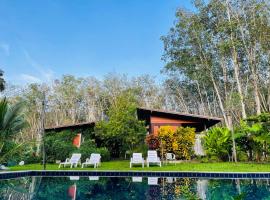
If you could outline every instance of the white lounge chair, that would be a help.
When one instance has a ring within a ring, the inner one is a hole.
[[[142,156],[142,153],[133,153],[133,154],[130,161],[130,168],[131,168],[133,164],[141,164],[143,168],[144,166],[144,160]]]
[[[173,161],[175,165],[177,163],[175,162],[176,160],[175,154],[171,153],[166,153],[166,163],[167,165],[169,161]]]
[[[79,180],[81,178],[78,176],[70,176],[70,180]]]
[[[158,177],[148,177],[148,185],[158,185]]]
[[[59,165],[59,169],[61,166],[62,164],[65,168],[66,165],[70,165],[70,168],[74,167],[73,166],[77,167],[78,163],[79,165],[80,163],[81,154],[77,153],[76,153],[72,154],[72,155],[70,159],[68,158],[64,161],[66,162],[61,162]]]
[[[89,176],[89,180],[92,181],[98,181],[99,180],[99,176]]]
[[[166,179],[167,183],[172,183],[176,181],[176,178],[172,177],[167,177]]]
[[[142,182],[142,177],[132,177],[132,182]]]
[[[147,165],[148,168],[150,164],[156,164],[160,166],[161,168],[161,163],[160,159],[157,154],[157,151],[153,150],[149,150],[147,156],[147,161],[146,159]]]
[[[96,168],[101,165],[101,155],[96,153],[92,153],[90,156],[90,158],[88,158],[87,157],[86,162],[82,163],[82,168],[85,166],[89,165],[93,165],[94,167],[95,168]]]

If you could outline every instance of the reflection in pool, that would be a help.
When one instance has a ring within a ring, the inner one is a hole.
[[[100,177],[96,176],[84,177],[72,176],[70,177],[26,177],[18,179],[2,180],[0,182],[0,199],[7,199],[11,200],[24,199],[35,200],[42,199],[63,200],[67,199],[71,200],[88,199],[103,199],[101,200],[112,199],[120,200],[129,199],[202,199],[214,199],[218,200],[225,199],[250,199],[254,200],[265,199],[269,199],[270,195],[270,189],[269,180],[265,179],[261,180],[257,179],[209,179],[161,177],[163,178],[151,177]]]

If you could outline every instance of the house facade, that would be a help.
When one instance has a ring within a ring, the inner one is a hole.
[[[149,134],[158,134],[159,127],[166,126],[170,126],[176,130],[180,126],[187,127],[191,127],[195,128],[197,134],[198,133],[205,130],[218,123],[222,120],[221,118],[213,117],[198,115],[189,114],[159,110],[144,108],[137,108],[137,115],[138,119],[144,121]],[[47,132],[59,132],[65,130],[70,130],[77,133],[77,136],[72,140],[73,145],[79,148],[84,139],[83,134],[84,130],[90,129],[93,131],[95,126],[95,122],[88,122],[86,123],[80,123],[69,125],[51,127],[44,130]],[[203,155],[203,151],[201,143],[201,135],[196,134],[194,150],[197,155]]]
[[[139,120],[143,120],[146,122],[146,126],[149,134],[157,134],[160,127],[163,126],[170,126],[174,129],[176,130],[179,126],[187,127],[191,127],[195,128],[196,132],[201,132],[222,121],[222,119],[221,118],[206,116],[190,114],[160,110],[144,108],[138,108],[137,111],[138,118]]]

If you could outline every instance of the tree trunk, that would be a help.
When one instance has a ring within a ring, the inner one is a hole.
[[[245,119],[247,117],[246,112],[244,100],[244,96],[243,95],[241,82],[239,78],[239,68],[238,57],[236,49],[234,42],[233,32],[231,18],[229,7],[229,3],[228,0],[226,1],[227,15],[230,25],[231,32],[230,37],[230,39],[232,43],[232,57],[234,72],[236,82],[237,86],[237,89],[239,94],[241,107],[242,109],[242,117]]]
[[[214,78],[212,73],[210,74],[211,78],[216,94],[218,98],[219,105],[224,119],[226,127],[229,127],[229,124],[227,119],[226,112],[224,108],[224,107],[220,94],[219,90]]]

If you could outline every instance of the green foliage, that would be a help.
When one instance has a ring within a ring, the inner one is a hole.
[[[5,81],[3,77],[4,75],[4,71],[0,69],[0,92],[4,91],[5,87]]]
[[[110,159],[110,154],[109,150],[105,147],[101,147],[96,149],[96,153],[100,153],[102,161],[109,161]]]
[[[178,127],[175,133],[176,137],[177,146],[178,146],[177,150],[174,149],[176,153],[177,156],[181,159],[185,159],[189,160],[194,153],[193,146],[194,148],[195,138],[195,128],[185,127]]]
[[[146,137],[145,141],[148,146],[149,149],[152,150],[158,149],[160,145],[160,142],[157,135],[152,134],[148,134]]]
[[[146,141],[150,149],[157,149],[164,159],[166,153],[172,152],[176,155],[178,159],[190,159],[194,153],[193,146],[194,148],[195,138],[195,130],[194,128],[186,127],[178,127],[176,131],[171,127],[169,126],[163,126],[159,128],[158,135],[151,134],[147,136]]]
[[[255,160],[259,161],[263,159],[265,160],[268,158],[266,158],[269,153],[270,139],[270,114],[268,113],[263,113],[263,114],[256,116],[252,116],[248,118],[244,121],[241,121],[240,125],[235,128],[236,135],[235,133],[237,143],[240,150],[246,153],[249,158],[249,160]]]
[[[223,127],[224,128],[219,127],[215,127],[207,131],[205,136],[203,139],[203,145],[206,151],[206,153],[209,157],[213,159],[218,158],[218,159],[223,161],[228,160],[230,153],[231,155],[232,144],[231,137],[231,133],[227,128]]]
[[[97,148],[95,142],[92,140],[86,140],[88,141],[84,141],[81,145],[80,148],[75,151],[82,154],[81,160],[84,161],[88,158],[90,157],[91,153],[100,153],[102,158],[101,157],[102,161],[108,161],[110,159],[110,155],[108,150],[105,147]]]
[[[52,132],[48,133],[45,137],[45,144],[46,158],[47,162],[54,162],[57,160],[64,160],[69,157],[70,157],[71,154],[77,150],[77,148],[72,145],[72,143],[73,139],[76,135],[77,134],[68,130],[64,130],[66,131],[56,132]]]
[[[160,141],[159,150],[162,155],[162,158],[165,158],[166,153],[173,152],[173,151],[178,149],[177,138],[175,137],[176,135],[174,129],[170,126],[163,126],[159,128],[158,133],[158,140]]]
[[[1,142],[2,142],[7,139],[10,139],[16,134],[20,131],[27,125],[22,111],[23,107],[23,103],[21,102],[17,103],[13,105],[9,105],[6,99],[5,98],[0,101],[0,138]]]
[[[6,99],[5,98],[0,101],[0,163],[2,162],[6,162],[10,160],[11,159],[8,158],[13,157],[13,160],[17,160],[20,158],[16,158],[12,156],[16,155],[21,150],[20,148],[24,144],[16,144],[13,140],[16,135],[17,134],[27,125],[22,111],[23,107],[23,103],[21,102],[17,103],[13,105],[9,105]]]
[[[86,136],[80,147],[80,148],[73,146],[72,142],[74,138],[77,134],[77,132],[73,132],[69,130],[64,130],[66,131],[56,132],[52,132],[48,133],[45,137],[45,146],[47,162],[52,163],[53,163],[57,160],[64,160],[72,155],[72,153],[81,153],[82,155],[81,160],[84,161],[88,158],[90,157],[91,153],[100,153],[102,157],[102,161],[106,161],[110,159],[110,155],[108,149],[104,147],[97,148],[94,140],[92,140],[88,137]]]
[[[143,121],[138,121],[136,114],[137,103],[133,93],[129,90],[122,92],[119,96],[117,96],[114,102],[110,107],[107,114],[109,121],[102,121],[98,123],[95,128],[95,133],[97,138],[102,141],[102,145],[108,148],[110,152],[112,157],[119,157],[120,155],[124,155],[125,152],[129,150],[129,151],[133,152],[134,148],[139,145],[143,143],[146,133],[146,129]]]

